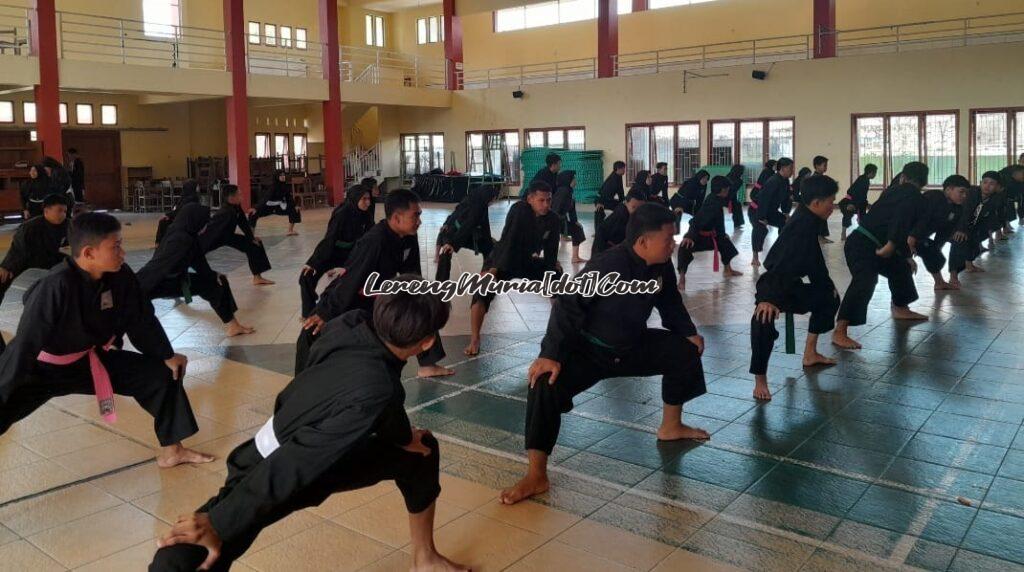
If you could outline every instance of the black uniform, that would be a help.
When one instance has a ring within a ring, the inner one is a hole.
[[[249,217],[250,226],[254,229],[259,219],[266,216],[273,215],[287,216],[290,224],[301,223],[301,214],[297,208],[289,184],[280,181],[275,177],[268,195],[257,207],[255,211]]]
[[[685,248],[681,242],[676,256],[680,274],[685,274],[696,252],[715,250],[719,253],[724,264],[728,265],[738,252],[725,230],[723,209],[727,206],[726,199],[721,198],[716,195],[711,195],[703,203],[699,211],[691,220],[685,237],[693,240],[694,244],[692,248]]]
[[[482,270],[496,269],[495,280],[507,280],[522,278],[540,280],[546,271],[557,271],[557,261],[560,221],[558,215],[550,211],[542,216],[537,216],[527,202],[521,201],[510,207],[501,236],[490,256],[484,260]],[[484,294],[475,293],[472,298],[472,304],[483,303],[487,309],[496,295],[490,293]]]
[[[127,265],[95,281],[69,258],[34,284],[25,294],[25,304],[15,337],[0,357],[0,434],[54,397],[72,394],[94,394],[94,387],[89,358],[85,356],[70,365],[53,365],[37,361],[41,351],[61,356],[94,348],[108,372],[115,393],[132,397],[155,418],[155,432],[161,446],[173,445],[196,433],[198,428],[180,377],[177,381],[163,362],[173,356],[173,350],[162,327],[132,270]],[[102,350],[111,340],[119,340],[125,333],[140,353],[118,349]]]
[[[561,414],[571,411],[573,397],[592,387],[603,378],[662,376],[662,398],[665,404],[680,405],[705,393],[706,389],[703,370],[697,347],[686,338],[697,333],[675,284],[676,275],[671,262],[649,266],[629,245],[621,244],[588,262],[582,272],[620,273],[620,280],[658,280],[661,287],[657,293],[585,297],[580,295],[560,296],[555,300],[539,356],[561,362],[561,371],[553,386],[544,376],[529,390],[526,418],[526,448],[551,453],[559,434]],[[647,322],[654,308],[658,309],[665,329],[647,328]]]
[[[949,270],[956,273],[962,272],[966,267],[966,261],[974,262],[981,253],[982,243],[990,234],[996,224],[1000,224],[998,215],[993,209],[995,205],[994,194],[984,198],[979,187],[973,186],[968,191],[962,214],[959,219],[956,230],[962,232],[966,235],[966,239],[959,242],[952,242],[950,247]]]
[[[81,158],[76,157],[68,167],[72,189],[76,202],[84,202],[85,176],[85,170],[84,163]]]
[[[601,224],[607,215],[607,211],[613,211],[617,208],[619,204],[625,201],[625,192],[622,176],[613,171],[604,181],[599,191],[595,204],[601,205],[604,209],[595,212],[595,231]]]
[[[733,223],[735,229],[743,226],[744,222],[742,204],[739,200],[739,191],[743,188],[744,184],[742,176],[730,174],[728,177],[730,182],[729,195],[729,206]]]
[[[528,185],[524,185],[520,190],[520,198],[525,198],[528,193],[530,185],[537,181],[542,181],[546,183],[553,192],[557,185],[557,173],[552,172],[546,165],[539,170],[535,174]]]
[[[613,213],[609,216],[596,228],[592,253],[596,255],[625,241],[626,231],[630,215],[625,203],[621,203],[615,209]]]
[[[373,298],[363,295],[363,288],[370,273],[377,272],[381,280],[391,279],[400,274],[409,273],[422,276],[417,235],[401,237],[390,229],[386,220],[381,220],[357,241],[346,263],[346,272],[332,281],[319,299],[311,314],[317,316],[326,322],[351,310],[360,309],[372,311]],[[306,368],[311,348],[320,335],[313,335],[310,330],[302,330],[296,344],[296,359],[295,370],[297,375]],[[439,335],[431,349],[417,356],[420,365],[435,365],[446,356]]]
[[[470,190],[467,195],[458,205],[442,226],[437,239],[437,246],[451,245],[455,253],[464,248],[472,248],[475,253],[482,254],[486,259],[495,247],[491,232],[488,209],[490,204],[497,196],[497,189],[490,187],[478,187]],[[443,281],[450,279],[452,253],[443,253],[439,259],[436,280]]]
[[[1018,218],[1024,218],[1024,182],[1018,182],[1012,176],[1013,170],[1012,166],[1008,166],[1000,171],[1006,195],[1005,220],[1008,223]]]
[[[46,197],[53,193],[50,182],[43,165],[36,165],[37,177],[34,179],[30,178],[23,181],[20,191],[22,206],[23,210],[29,213],[29,218],[39,216],[43,214],[43,202]]]
[[[656,172],[651,175],[651,200],[657,201],[664,205],[669,205],[669,200],[668,190],[669,188],[669,181],[668,176]]]
[[[748,217],[752,225],[756,225],[758,218],[757,212],[759,207],[759,197],[761,189],[765,186],[770,178],[775,174],[774,170],[765,167],[760,173],[756,182],[752,186],[750,190],[748,202]]]
[[[843,298],[838,315],[838,320],[846,320],[853,326],[865,324],[867,317],[867,309],[880,274],[888,279],[893,305],[902,307],[910,304],[918,298],[909,261],[910,253],[906,240],[916,220],[917,213],[923,209],[923,199],[918,188],[912,184],[904,183],[887,190],[861,219],[859,227],[851,234],[844,246],[845,257],[852,276],[852,280]],[[875,252],[889,241],[895,245],[896,252],[888,258],[879,257]]]
[[[31,268],[49,269],[63,261],[67,257],[58,250],[66,241],[66,225],[53,225],[42,216],[37,216],[21,224],[15,233],[9,250],[0,265],[12,274],[11,280],[0,284],[0,304],[15,279],[25,271]]]
[[[223,323],[233,320],[237,307],[227,279],[210,268],[199,240],[199,234],[206,226],[209,220],[209,208],[198,204],[191,204],[183,207],[168,230],[167,235],[157,248],[151,260],[139,270],[138,277],[144,295],[150,300],[161,298],[183,298],[189,303],[193,293],[208,301]]]
[[[771,176],[759,192],[757,198],[756,219],[753,223],[752,248],[755,253],[760,253],[763,249],[765,241],[770,225],[780,229],[786,224],[787,215],[783,209],[788,209],[790,197],[790,184],[786,178],[776,173]]]
[[[558,217],[560,222],[560,234],[571,237],[573,245],[582,244],[586,239],[584,229],[578,221],[575,201],[573,195],[574,191],[570,184],[575,175],[575,171],[562,171],[559,175],[559,183],[552,200],[551,209]]]
[[[70,175],[62,165],[54,160],[44,159],[44,165],[49,166],[51,171],[48,178],[50,189],[49,194],[58,194],[65,197],[68,209],[68,217],[72,215],[76,201],[74,192]]]
[[[196,511],[206,513],[223,544],[221,555],[212,570],[226,572],[237,558],[244,554],[262,530],[298,510],[320,504],[334,493],[366,488],[384,480],[394,480],[410,513],[420,513],[429,508],[440,494],[438,441],[429,436],[422,441],[432,451],[428,457],[401,449],[412,441],[412,429],[404,408],[405,393],[399,376],[405,362],[394,356],[373,332],[369,312],[353,311],[331,321],[312,349],[308,368],[277,396],[273,415],[256,436],[237,447],[227,459],[228,473],[224,487]],[[180,544],[158,550],[149,569],[154,572],[194,570],[207,556],[206,549],[198,545]]]
[[[183,183],[182,195],[176,199],[172,209],[159,220],[155,242],[159,244],[179,211],[185,204],[200,203],[200,198],[198,192],[198,185],[194,180],[190,180]]]
[[[849,228],[852,223],[853,216],[858,214],[858,220],[866,213],[869,206],[868,197],[871,181],[868,176],[861,174],[851,185],[847,192],[845,197],[838,203],[839,208],[842,214],[842,224],[843,228]]]
[[[344,266],[354,245],[372,226],[371,218],[366,216],[368,212],[358,209],[358,203],[367,190],[357,186],[354,192],[349,193],[344,203],[333,210],[323,239],[319,242],[311,256],[306,262],[306,266],[313,268],[313,272],[301,273],[299,279],[302,317],[308,316],[315,306],[318,299],[316,288],[318,282],[324,273],[330,269]]]
[[[797,314],[810,313],[809,333],[821,334],[834,329],[836,311],[841,301],[831,279],[818,239],[822,219],[803,206],[798,206],[792,217],[784,227],[767,255],[764,264],[766,270],[757,281],[755,303],[767,302],[776,306],[781,312]],[[767,324],[762,323],[756,315],[751,319],[751,359],[750,374],[765,375],[774,343],[779,335],[773,320]],[[809,278],[809,283],[802,282],[804,277]]]
[[[205,231],[200,235],[199,240],[204,253],[208,253],[225,246],[233,248],[245,254],[250,271],[252,275],[259,275],[271,270],[271,264],[264,245],[255,236],[249,221],[240,205],[234,205],[224,201],[221,207],[213,213]],[[236,233],[236,228],[242,231],[241,235]]]
[[[692,177],[683,182],[676,194],[674,194],[670,202],[671,209],[681,209],[688,214],[693,215],[700,210],[706,194],[706,184],[702,185],[700,181],[701,177],[710,177],[706,171],[701,170]]]
[[[951,203],[946,197],[942,190],[935,189],[926,191],[922,195],[924,211],[919,211],[915,224],[909,234],[917,239],[916,250],[916,255],[920,257],[929,273],[939,272],[947,261],[942,253],[943,245],[950,240],[951,236],[956,229],[962,212],[961,206]]]

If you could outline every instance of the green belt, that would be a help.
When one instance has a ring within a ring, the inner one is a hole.
[[[181,288],[183,297],[186,303],[188,304],[192,303],[193,299],[191,291],[191,283],[189,273],[188,275],[187,271],[181,280]]]
[[[353,247],[354,246],[354,242],[348,242],[339,240],[335,242],[334,246],[338,248],[345,249],[349,249]]]
[[[883,244],[872,233],[862,226],[859,226],[854,229],[857,232],[859,232],[866,237],[875,244],[877,248],[882,248]]]
[[[596,337],[585,331],[580,332],[584,339],[597,346],[612,350],[616,349],[615,347],[610,345]]]

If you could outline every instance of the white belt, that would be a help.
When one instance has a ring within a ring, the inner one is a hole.
[[[276,437],[273,424],[273,415],[258,432],[254,439],[257,448],[261,455],[265,458],[269,457],[280,445]]]

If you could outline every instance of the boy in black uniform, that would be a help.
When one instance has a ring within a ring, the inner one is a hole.
[[[587,239],[582,226],[578,220],[575,200],[573,196],[576,185],[576,172],[572,170],[564,170],[559,173],[558,180],[558,186],[553,195],[551,207],[552,211],[559,217],[561,234],[570,238],[572,245],[572,264],[586,263],[579,253],[579,247]]]
[[[595,231],[605,219],[607,212],[613,211],[617,208],[619,204],[625,200],[625,194],[623,178],[626,170],[626,164],[622,161],[616,161],[613,165],[613,172],[606,178],[601,187],[597,198],[595,202]]]
[[[238,309],[226,277],[210,269],[198,237],[205,231],[210,218],[208,207],[193,203],[182,208],[148,263],[139,270],[138,279],[144,294],[149,300],[161,298],[184,298],[190,303],[193,293],[208,301],[225,326],[228,337],[253,333],[255,330],[240,323],[236,315]]]
[[[776,173],[777,160],[767,160],[757,179],[751,187],[748,198],[748,208],[747,213],[751,224],[756,224],[757,219],[758,201],[758,196],[761,190],[771,177]]]
[[[67,229],[66,221],[67,203],[63,196],[57,195],[47,195],[43,201],[43,215],[32,218],[20,225],[15,233],[8,251],[0,265],[0,304],[15,279],[29,268],[49,269],[61,262],[67,257],[59,251],[66,241]],[[4,345],[0,338],[0,351]]]
[[[726,176],[730,182],[729,195],[729,206],[735,231],[744,226],[744,223],[742,204],[739,199],[739,191],[744,188],[743,176],[745,172],[745,167],[741,164],[734,164]]]
[[[770,225],[780,229],[785,225],[788,215],[782,208],[789,203],[790,191],[789,179],[793,175],[794,163],[790,158],[782,157],[775,164],[776,171],[767,181],[758,193],[757,198],[756,218],[753,222],[752,249],[753,253],[752,266],[760,266],[760,253],[763,249]]]
[[[766,271],[757,281],[755,298],[756,306],[751,322],[751,372],[755,378],[754,398],[760,400],[771,400],[771,395],[767,381],[768,364],[774,344],[779,335],[774,323],[780,313],[811,314],[802,363],[805,368],[820,365],[835,365],[835,361],[820,354],[817,350],[818,335],[833,330],[836,312],[840,303],[839,296],[831,279],[818,239],[821,224],[833,211],[838,184],[828,176],[815,174],[804,179],[801,186],[801,197],[803,204],[798,206],[766,257],[764,264]],[[809,283],[802,282],[804,277],[809,278]]]
[[[263,277],[263,273],[272,268],[264,246],[260,238],[256,237],[248,218],[241,205],[241,197],[237,186],[228,184],[222,188],[222,206],[212,215],[206,230],[199,238],[204,254],[225,246],[233,248],[246,255],[254,285],[271,285],[275,282]],[[242,231],[241,236],[235,232],[236,228]]]
[[[960,289],[959,273],[965,271],[973,273],[985,271],[974,262],[981,252],[982,243],[988,236],[997,216],[993,209],[993,197],[1002,189],[1002,178],[998,172],[990,171],[983,174],[980,187],[971,187],[968,192],[950,250],[949,264],[950,276],[949,284],[955,289]]]
[[[485,259],[490,255],[494,246],[489,217],[489,207],[497,198],[499,189],[489,186],[481,186],[470,190],[441,227],[437,240],[438,249],[436,259],[438,266],[436,280],[445,281],[450,279],[452,256],[462,248],[472,248],[474,252],[483,255]]]
[[[922,259],[927,270],[933,277],[936,291],[956,289],[946,281],[942,275],[942,267],[947,262],[942,253],[942,246],[949,240],[959,241],[966,237],[959,235],[953,237],[962,214],[962,207],[970,184],[967,179],[959,175],[952,175],[945,179],[942,190],[932,189],[922,193],[924,204],[908,237],[910,251]]]
[[[275,174],[269,194],[263,200],[249,215],[249,224],[254,230],[259,219],[266,216],[273,215],[287,216],[289,224],[286,236],[294,236],[298,234],[294,229],[295,224],[301,223],[301,208],[295,204],[290,184],[287,183],[287,175],[285,171],[279,170]]]
[[[449,307],[436,296],[400,294],[380,296],[373,305],[373,313],[358,309],[331,320],[312,350],[308,369],[294,379],[277,397],[273,415],[254,437],[237,447],[228,458],[228,476],[221,490],[190,516],[183,516],[158,542],[160,547],[149,568],[151,572],[208,570],[227,571],[235,560],[244,554],[263,529],[303,508],[317,506],[333,494],[368,487],[385,480],[394,480],[404,499],[409,516],[413,570],[466,570],[438,553],[432,540],[436,500],[440,494],[438,442],[428,431],[412,427],[404,409],[405,392],[401,383],[401,369],[407,359],[430,348],[436,334],[448,319]],[[324,570],[340,567],[341,563],[322,562]]]
[[[709,439],[707,431],[682,424],[682,405],[706,392],[701,356],[705,345],[674,286],[676,277],[671,259],[675,246],[673,213],[663,206],[645,203],[631,217],[626,241],[589,262],[582,272],[618,273],[622,281],[656,282],[658,287],[655,293],[600,296],[564,295],[555,300],[539,356],[528,369],[529,386],[525,432],[529,463],[527,475],[515,485],[501,493],[501,503],[513,504],[548,490],[547,462],[558,437],[561,415],[572,410],[574,397],[606,378],[662,375],[663,420],[657,434],[658,440]],[[648,328],[647,323],[654,308],[658,309],[664,329]]]
[[[177,213],[184,205],[194,203],[200,203],[200,198],[198,191],[198,183],[193,179],[189,179],[183,183],[181,196],[176,199],[172,209],[165,214],[158,222],[155,244],[159,244],[173,220]]]
[[[644,196],[639,192],[631,191],[627,195],[625,201],[617,206],[614,212],[596,227],[594,241],[592,248],[592,255],[596,255],[620,243],[625,239],[627,226],[631,215],[638,207],[646,202]]]
[[[16,336],[0,357],[0,434],[54,397],[73,394],[96,394],[101,414],[109,422],[115,422],[114,393],[132,397],[154,417],[154,430],[162,448],[157,458],[160,467],[213,461],[212,457],[184,448],[180,442],[199,430],[182,383],[187,358],[174,352],[161,325],[130,268],[124,262],[119,221],[108,214],[95,212],[77,215],[70,225],[71,258],[66,259],[33,285],[26,293]],[[114,344],[126,334],[139,352],[122,350]]]
[[[346,272],[338,276],[330,283],[305,321],[296,344],[296,376],[306,368],[311,347],[328,321],[351,310],[372,308],[373,299],[363,294],[365,284],[371,273],[378,272],[380,280],[388,280],[405,273],[420,275],[419,247],[416,233],[421,223],[421,210],[419,197],[411,190],[398,189],[385,196],[385,219],[377,223],[357,241],[346,263]],[[439,335],[429,350],[416,356],[420,364],[417,376],[424,377],[451,375],[454,371],[437,364],[445,354]]]
[[[323,239],[317,245],[314,251],[301,270],[299,279],[301,302],[301,315],[304,320],[315,306],[318,299],[316,287],[323,274],[331,269],[343,267],[356,241],[366,233],[372,225],[371,220],[367,215],[372,204],[371,191],[362,185],[354,185],[347,190],[345,202],[333,210]]]
[[[552,197],[551,188],[541,181],[535,181],[529,185],[525,199],[513,205],[509,210],[501,236],[490,256],[484,261],[481,273],[491,273],[496,280],[508,280],[522,278],[537,280],[542,279],[546,271],[553,271],[559,274],[563,271],[557,261],[560,222],[558,216],[550,210]],[[485,316],[495,295],[474,293],[471,304],[471,339],[463,354],[469,356],[477,355],[479,351],[480,335]]]
[[[848,230],[852,223],[853,215],[857,215],[859,220],[867,211],[869,205],[868,200],[868,193],[870,189],[871,181],[877,174],[877,166],[873,164],[867,164],[864,169],[864,173],[857,178],[850,186],[845,197],[838,203],[842,216],[842,230],[841,240],[845,241],[848,236]]]
[[[731,268],[731,260],[739,253],[725,231],[724,216],[723,210],[727,205],[731,182],[726,177],[716,176],[711,182],[711,192],[689,224],[689,228],[679,247],[677,257],[679,272],[678,289],[685,289],[686,272],[696,252],[714,250],[714,268],[717,272],[720,254],[723,265],[723,276],[730,277],[743,274]]]
[[[667,163],[659,161],[656,165],[656,172],[651,175],[651,200],[659,203],[663,205],[668,205],[669,199],[668,191],[669,185],[669,180],[667,175],[668,169]]]
[[[897,183],[885,191],[867,214],[862,217],[859,225],[845,243],[844,252],[852,278],[841,304],[832,338],[833,344],[846,349],[859,349],[862,345],[849,337],[848,327],[866,324],[868,307],[880,274],[887,278],[892,298],[892,315],[895,320],[928,320],[927,316],[911,311],[908,305],[919,298],[913,279],[912,255],[909,248],[908,236],[923,208],[921,189],[928,181],[928,166],[919,162],[910,162],[905,165]]]
[[[546,183],[553,192],[557,185],[557,175],[561,169],[562,160],[559,154],[551,153],[546,156],[545,162],[545,166],[538,170],[528,185],[524,185],[520,191],[520,198],[525,198],[529,192],[529,190],[534,182],[540,181]]]

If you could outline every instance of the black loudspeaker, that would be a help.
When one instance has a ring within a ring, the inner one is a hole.
[[[752,78],[756,80],[766,80],[768,74],[764,71],[756,70],[752,70]]]
[[[522,99],[524,96],[524,92],[520,90],[517,90],[512,92],[512,94],[513,98],[518,99]]]

